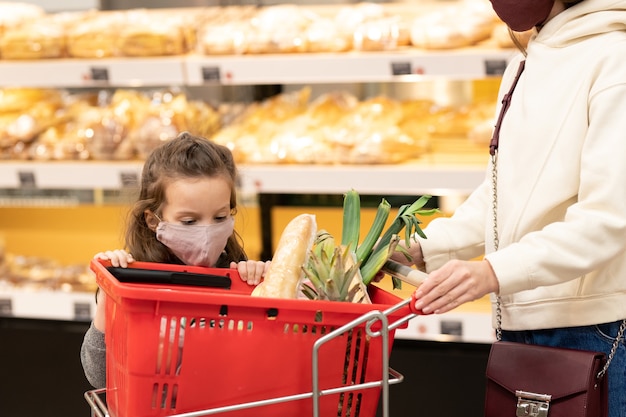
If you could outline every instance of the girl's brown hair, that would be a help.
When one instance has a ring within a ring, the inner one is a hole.
[[[184,178],[211,177],[223,177],[229,182],[231,189],[230,205],[232,216],[236,213],[237,204],[236,187],[238,175],[231,151],[227,148],[201,137],[197,137],[185,132],[154,149],[145,162],[142,173],[139,197],[129,214],[126,236],[126,248],[137,261],[182,264],[180,260],[168,250],[168,248],[156,239],[155,232],[151,230],[146,222],[146,210],[157,214],[165,200],[165,188],[174,180]],[[231,261],[239,261],[247,259],[239,234],[235,232],[229,237],[225,250],[225,255],[221,256],[217,263],[216,267],[228,267]]]

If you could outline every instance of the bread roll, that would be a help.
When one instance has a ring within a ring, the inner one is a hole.
[[[32,59],[59,58],[64,56],[65,52],[65,33],[61,24],[51,19],[38,19],[31,23],[22,25],[6,30],[4,34],[0,39],[0,49],[3,59]]]
[[[67,30],[67,47],[69,56],[79,58],[100,58],[117,56],[116,41],[122,29],[127,22],[125,12],[114,11],[110,12],[100,11],[89,16]]]
[[[509,31],[508,27],[505,23],[501,22],[496,24],[492,32],[492,39],[494,39],[497,45],[502,48],[512,48],[517,47],[513,40],[512,36],[516,38],[519,42],[521,46],[526,47],[530,39],[537,31],[533,28],[529,30],[522,32]]]
[[[308,258],[309,250],[313,244],[317,233],[317,228],[315,216],[311,214],[301,214],[290,221],[284,230],[281,236],[270,266],[263,281],[253,290],[252,295],[256,296],[278,298],[297,298],[298,285],[304,274],[302,268]]]

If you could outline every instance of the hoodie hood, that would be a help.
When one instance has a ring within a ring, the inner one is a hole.
[[[615,31],[626,31],[626,0],[585,0],[560,13],[545,24],[536,36],[535,41],[545,44],[546,46],[558,48],[570,45],[590,36]]]

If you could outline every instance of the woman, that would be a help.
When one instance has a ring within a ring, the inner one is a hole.
[[[524,51],[511,61],[502,79],[500,99],[515,85],[508,109],[497,127],[491,144],[493,153],[485,180],[449,218],[435,219],[425,230],[427,238],[408,243],[412,262],[396,252],[393,258],[429,271],[429,276],[416,292],[416,308],[428,313],[443,313],[490,293],[500,296],[502,340],[602,351],[608,354],[626,313],[626,117],[626,0],[491,0],[494,10],[512,30],[523,31],[536,27],[537,31]],[[626,345],[622,337],[609,371],[610,417],[626,416]],[[525,61],[523,72],[519,73],[521,61]]]

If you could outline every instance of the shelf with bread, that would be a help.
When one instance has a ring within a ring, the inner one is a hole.
[[[158,9],[132,9],[121,11],[90,11],[66,13],[45,13],[35,6],[6,2],[0,6],[0,23],[0,86],[73,87],[183,85],[202,85],[216,83],[231,85],[256,84],[412,81],[425,77],[445,77],[466,79],[500,74],[514,50],[502,23],[485,0],[465,0],[443,5],[436,1],[421,1],[414,4],[362,2],[342,5],[308,5],[282,4],[262,7],[236,6]]]
[[[282,93],[260,101],[215,107],[168,89],[156,89],[149,92],[126,89],[74,93],[60,89],[16,88],[0,89],[0,152],[0,189],[85,190],[119,190],[135,186],[139,178],[143,159],[155,147],[185,130],[230,147],[242,173],[242,186],[246,191],[259,193],[288,194],[342,193],[356,187],[362,194],[467,193],[482,179],[495,102],[491,99],[460,105],[439,105],[433,100],[420,98],[399,100],[382,93],[362,100],[349,91],[335,89],[312,98],[312,88],[306,87]],[[406,189],[393,179],[419,175],[419,185]]]

